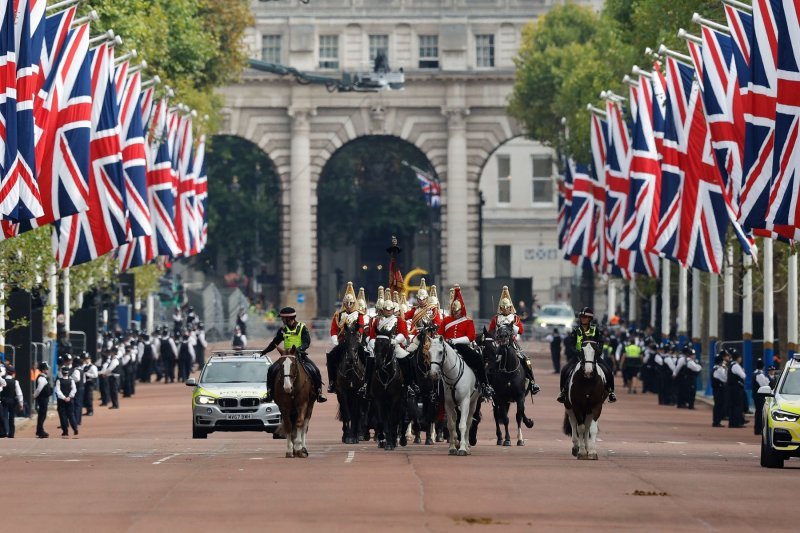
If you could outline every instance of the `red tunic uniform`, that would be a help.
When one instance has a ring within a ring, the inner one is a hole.
[[[351,314],[344,311],[339,311],[333,318],[331,324],[330,333],[331,337],[336,336],[340,342],[343,340],[343,334],[339,327],[340,320],[343,320],[343,316]],[[363,329],[366,324],[365,315],[356,311],[354,311],[358,316],[359,330],[363,332]]]
[[[476,336],[474,323],[472,319],[465,317],[456,318],[448,315],[439,326],[438,331],[439,334],[444,336],[445,340],[454,340],[463,337],[467,337],[470,342],[474,341]]]
[[[518,315],[514,315],[514,321],[512,325],[518,327],[517,335],[520,335],[524,333],[523,325],[521,320]],[[495,315],[492,319],[489,326],[488,332],[493,334],[497,327],[497,319],[498,315]]]
[[[409,337],[406,321],[398,317],[385,317],[379,316],[374,318],[369,329],[369,337],[371,340],[375,340],[377,336],[377,332],[383,321],[387,321],[394,319],[396,323],[396,330],[395,335],[403,335],[404,340],[400,342],[407,342]]]

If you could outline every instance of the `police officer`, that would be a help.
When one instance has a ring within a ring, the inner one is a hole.
[[[678,359],[677,354],[677,345],[671,342],[668,347],[667,352],[663,359],[664,364],[662,368],[663,376],[663,384],[665,388],[664,397],[664,405],[675,405],[676,401],[675,369],[676,369]]]
[[[624,343],[622,350],[622,354],[620,364],[622,371],[624,383],[627,387],[629,393],[637,393],[636,384],[637,378],[642,367],[643,351],[637,336],[631,340]]]
[[[44,429],[44,423],[46,419],[49,401],[53,391],[48,379],[49,366],[47,362],[41,361],[37,367],[39,374],[36,379],[33,397],[36,403],[37,411],[37,423],[36,436],[39,438],[48,438],[49,434]]]
[[[761,358],[756,361],[756,370],[753,375],[751,388],[752,390],[752,396],[755,408],[754,427],[754,435],[761,435],[763,427],[763,408],[765,401],[765,397],[757,393],[758,389],[763,386],[771,386],[771,381],[769,376],[764,370],[764,363]]]
[[[93,416],[93,408],[94,390],[97,386],[98,374],[98,370],[97,366],[93,364],[92,360],[88,353],[84,351],[83,364],[83,373],[85,381],[84,388],[83,406],[86,410],[86,416]]]
[[[729,428],[741,428],[748,422],[744,417],[745,406],[744,402],[745,398],[744,387],[746,380],[746,375],[741,363],[742,356],[736,349],[729,349],[731,360],[728,370],[727,392],[728,400],[727,404],[729,409]]]
[[[310,334],[305,324],[296,320],[296,310],[291,307],[283,307],[279,314],[284,325],[280,328],[271,342],[260,354],[265,355],[276,349],[281,342],[286,353],[295,353],[299,361],[304,367],[312,381],[317,392],[317,402],[324,403],[328,399],[323,395],[321,374],[317,366],[308,357],[306,353],[311,341]],[[276,365],[271,365],[268,370],[267,381],[267,397],[272,398],[271,386],[274,380],[274,374],[276,370]]]
[[[235,350],[244,350],[247,345],[247,339],[246,335],[241,331],[241,327],[237,325],[234,330],[232,341],[232,348]]]
[[[547,336],[546,341],[549,342],[551,354],[551,358],[554,370],[553,374],[559,374],[561,370],[561,352],[562,338],[558,328],[554,328],[553,332]]]
[[[22,391],[19,383],[15,376],[16,372],[13,366],[8,366],[5,368],[6,374],[4,378],[5,385],[0,392],[0,404],[2,407],[4,418],[0,423],[0,429],[2,429],[6,438],[15,438],[15,417],[17,412],[21,413],[24,405]]]
[[[595,340],[599,346],[603,346],[604,342],[597,326],[593,321],[593,313],[592,309],[588,307],[584,307],[579,314],[579,325],[574,328],[567,339],[566,344],[574,347],[576,353],[582,349],[582,344],[583,340]],[[570,374],[576,366],[578,358],[572,360],[562,369],[560,379],[560,393],[557,399],[558,402],[564,403],[566,392],[566,385]],[[603,361],[598,361],[598,367],[602,370],[605,375],[609,402],[613,403],[617,401],[614,391],[614,377],[609,367]]]
[[[178,350],[178,382],[185,382],[190,376],[192,369],[192,365],[195,359],[195,355],[194,348],[191,341],[190,335],[188,330],[183,330],[182,336]]]
[[[691,344],[686,344],[682,352],[682,357],[679,358],[675,373],[677,378],[677,385],[678,389],[677,398],[677,408],[695,409],[694,405],[696,393],[697,376],[701,373],[702,369],[701,365],[696,360],[696,353]]]
[[[203,322],[199,322],[197,326],[196,335],[195,354],[196,352],[196,361],[198,365],[198,371],[203,369],[205,362],[205,351],[208,345],[205,335],[204,325]]]
[[[72,368],[71,363],[61,367],[61,374],[55,384],[55,390],[57,398],[57,409],[62,431],[62,437],[68,437],[68,432],[70,426],[75,436],[78,436],[78,429],[74,414],[74,410],[72,404],[77,392],[75,381],[71,378]]]
[[[165,327],[162,331],[160,343],[160,358],[164,374],[164,383],[175,383],[175,364],[177,353],[177,346]]]
[[[110,358],[106,367],[101,373],[106,379],[108,390],[108,397],[112,404],[108,409],[119,409],[118,395],[121,376],[120,357],[119,353],[115,353]]]
[[[729,358],[727,351],[723,350],[715,357],[715,364],[712,373],[712,389],[714,401],[713,412],[712,427],[722,427],[722,421],[726,415],[727,409],[726,405],[727,401],[727,382],[728,374],[727,365]]]
[[[85,391],[85,377],[83,371],[83,363],[77,355],[72,359],[72,365],[70,369],[70,377],[75,382],[76,388],[76,394],[71,403],[74,418],[77,424],[81,426],[83,407],[83,403]]]

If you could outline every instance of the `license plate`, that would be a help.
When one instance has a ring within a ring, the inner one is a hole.
[[[229,414],[226,416],[227,420],[244,420],[251,419],[253,415],[249,414]]]

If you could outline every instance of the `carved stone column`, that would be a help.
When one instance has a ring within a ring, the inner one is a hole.
[[[461,284],[466,299],[473,300],[471,292],[474,288],[468,279],[468,195],[466,118],[470,110],[461,107],[445,107],[442,111],[448,120],[447,168],[446,177],[446,250],[443,280],[449,287],[456,283]]]

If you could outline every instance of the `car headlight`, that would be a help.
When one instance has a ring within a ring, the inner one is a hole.
[[[772,410],[771,415],[772,419],[777,422],[796,422],[800,416],[800,415],[787,412],[780,410]]]
[[[216,403],[216,399],[212,397],[208,396],[201,396],[203,395],[196,397],[196,403],[203,405],[214,404]]]

